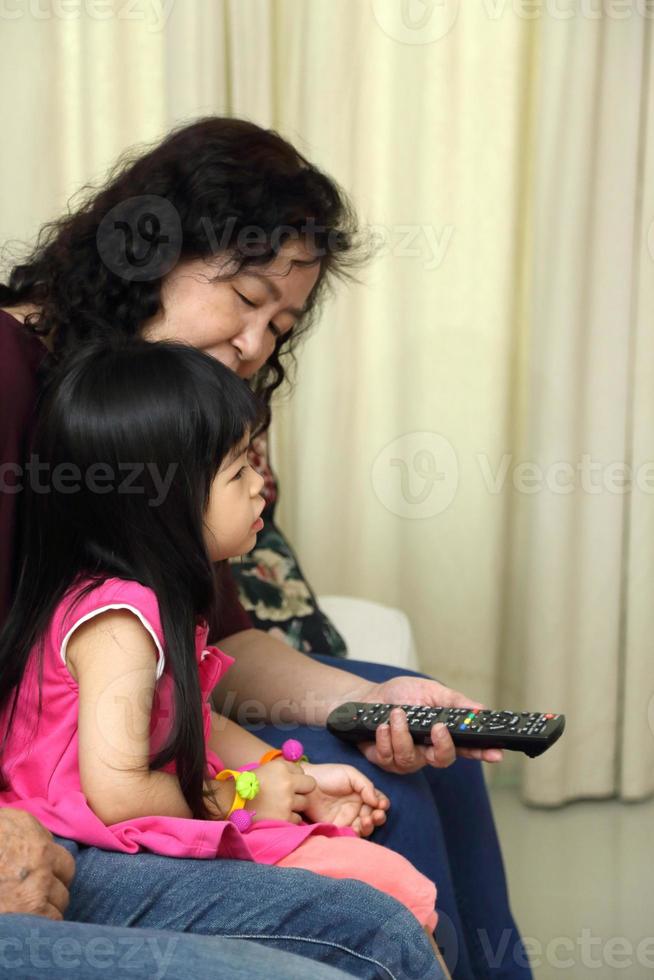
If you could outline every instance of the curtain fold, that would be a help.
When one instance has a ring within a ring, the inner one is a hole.
[[[630,686],[624,639],[632,635],[635,597],[633,574],[643,560],[651,566],[654,541],[629,539],[629,527],[652,511],[652,498],[630,490],[629,471],[635,427],[650,429],[652,420],[633,384],[637,337],[637,269],[642,265],[642,144],[646,131],[642,119],[646,101],[646,23],[639,19],[589,22],[579,18],[565,22],[546,20],[542,22],[534,156],[529,333],[527,424],[519,455],[545,477],[539,491],[514,494],[514,516],[522,526],[518,539],[520,576],[511,581],[512,603],[521,605],[521,627],[515,635],[522,657],[525,703],[546,705],[567,713],[569,720],[563,748],[524,766],[524,796],[533,803],[556,804],[572,798],[610,796],[624,790],[619,773],[620,746],[627,731],[644,728],[637,716],[622,711],[622,691]],[[654,790],[654,747],[651,735],[631,762],[649,788]]]
[[[0,201],[0,229],[2,242],[32,240],[42,223],[63,214],[71,197],[86,183],[100,181],[122,152],[136,144],[147,143],[163,135],[169,122],[165,97],[165,20],[155,17],[155,10],[135,10],[133,16],[127,17],[125,3],[102,5],[108,16],[95,17],[62,5],[16,5],[17,16],[3,17],[0,33],[0,84],[5,95],[3,118],[3,152],[0,159],[0,178],[3,191]],[[70,9],[72,16],[56,16],[56,9]],[[9,257],[2,256],[4,269]],[[41,17],[30,12],[38,8]]]
[[[637,210],[633,291],[633,333],[629,382],[631,393],[628,417],[629,459],[635,479],[625,536],[626,540],[623,598],[622,696],[620,700],[621,746],[618,790],[625,799],[636,800],[654,792],[654,658],[651,653],[654,634],[654,604],[651,599],[654,579],[654,331],[652,314],[654,310],[654,59],[652,50],[654,33],[650,22],[643,38],[643,64],[640,135],[639,192],[636,201]]]

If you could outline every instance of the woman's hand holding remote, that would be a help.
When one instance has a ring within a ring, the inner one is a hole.
[[[359,743],[359,749],[368,760],[386,771],[403,774],[416,772],[427,765],[442,768],[449,766],[459,757],[489,762],[500,762],[504,756],[501,749],[455,748],[450,734],[444,725],[436,725],[432,731],[432,746],[416,745],[410,736],[405,713],[398,709],[391,713],[390,724],[382,725],[377,729],[375,742]],[[406,704],[445,707],[458,707],[483,708],[482,704],[453,689],[448,688],[437,681],[415,675],[401,675],[380,684],[365,683],[350,699],[370,703]]]

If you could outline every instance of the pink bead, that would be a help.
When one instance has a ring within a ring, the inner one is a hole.
[[[250,829],[253,821],[253,817],[251,813],[244,809],[237,809],[227,818],[236,826],[239,831],[244,832]]]
[[[287,761],[296,762],[301,759],[304,752],[303,746],[301,742],[295,739],[287,739],[282,746],[282,752],[283,756]]]

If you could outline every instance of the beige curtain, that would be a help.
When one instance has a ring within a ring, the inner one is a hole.
[[[642,796],[654,790],[654,676],[646,647],[654,625],[647,588],[654,572],[652,343],[654,219],[651,23],[634,9],[624,17],[565,16],[565,5],[534,5],[376,0],[199,0],[191,4],[143,3],[140,20],[116,0],[112,19],[6,19],[0,35],[0,76],[14,96],[7,124],[3,166],[2,237],[28,238],[85,181],[99,176],[124,147],[155,138],[172,124],[208,112],[232,112],[278,128],[347,188],[380,244],[377,258],[357,286],[338,290],[301,354],[296,393],[277,407],[273,450],[282,485],[280,517],[317,591],[358,595],[402,607],[412,620],[424,669],[491,704],[560,710],[569,713],[568,732],[557,750],[523,767],[525,796],[549,805],[580,796]],[[616,489],[623,463],[639,474],[630,493]],[[501,774],[516,774],[514,758]]]
[[[3,151],[0,157],[2,195],[0,201],[0,230],[3,244],[9,239],[25,239],[34,235],[42,222],[62,214],[70,197],[85,183],[99,179],[120,153],[134,143],[149,142],[165,131],[168,121],[166,106],[165,35],[152,7],[146,17],[145,6],[126,16],[127,5],[121,0],[109,18],[89,17],[83,4],[7,4],[0,23],[0,82],[3,94]],[[63,9],[78,16],[58,16]]]
[[[524,703],[555,705],[571,719],[563,748],[524,768],[525,791],[530,801],[552,804],[576,797],[622,796],[635,799],[654,790],[654,732],[650,701],[654,690],[654,662],[650,650],[654,616],[647,592],[654,569],[654,450],[652,369],[653,259],[647,248],[648,227],[654,217],[652,161],[654,138],[651,64],[651,24],[635,16],[627,20],[545,20],[540,26],[531,156],[529,242],[515,437],[517,456],[534,464],[523,489],[511,494],[512,540],[508,596],[506,676],[523,676]]]

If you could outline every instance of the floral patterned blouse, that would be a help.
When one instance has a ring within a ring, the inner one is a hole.
[[[239,591],[240,602],[252,619],[254,627],[270,632],[304,653],[322,653],[340,657],[346,656],[346,647],[342,637],[319,607],[314,593],[303,574],[296,556],[290,545],[275,523],[274,517],[278,493],[278,484],[269,462],[268,433],[257,436],[250,447],[249,460],[254,469],[265,479],[261,493],[266,502],[263,513],[264,527],[259,533],[256,548],[247,555],[230,560],[230,566]]]

